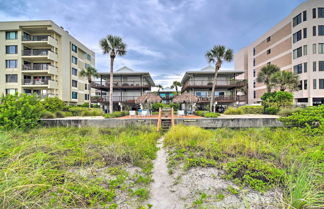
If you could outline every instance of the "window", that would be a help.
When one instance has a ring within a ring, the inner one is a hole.
[[[267,65],[270,65],[271,63],[272,62],[267,62]]]
[[[267,52],[267,54],[271,54],[271,49],[268,49]]]
[[[307,90],[307,84],[308,86],[307,81],[307,80],[304,80],[304,90]]]
[[[324,54],[324,43],[319,43],[318,50],[319,55],[320,54]]]
[[[253,48],[253,56],[257,55],[256,54],[256,50],[257,49]]]
[[[301,30],[293,34],[293,43],[295,43],[302,39],[302,34]]]
[[[72,51],[76,53],[77,53],[78,48],[77,47],[76,45],[72,44]]]
[[[72,99],[78,99],[78,93],[73,91],[72,92]]]
[[[307,28],[304,28],[303,31],[303,37],[304,39],[307,38]]]
[[[256,66],[256,61],[254,57],[253,62],[253,66]]]
[[[302,56],[302,47],[300,47],[294,50],[293,51],[293,59],[294,59],[298,58]]]
[[[85,64],[85,68],[86,70],[89,66],[90,68],[90,65],[86,63]]]
[[[317,68],[317,62],[313,62],[313,72],[316,72]]]
[[[316,18],[316,8],[313,8],[312,12],[313,10],[313,18]]]
[[[77,69],[73,68],[72,69],[72,75],[73,75],[77,76],[78,74],[78,73]]]
[[[324,79],[319,79],[319,89],[324,89]]]
[[[72,87],[77,87],[77,83],[79,83],[75,80],[72,80]]]
[[[319,25],[318,28],[318,35],[320,36],[324,36],[324,25]]]
[[[72,57],[72,62],[73,64],[77,64],[77,58],[73,56]]]
[[[85,94],[85,100],[89,100],[89,94]]]
[[[315,79],[313,79],[313,89],[317,89],[317,80]]]
[[[294,27],[301,23],[302,21],[302,15],[300,12],[300,14],[293,18],[293,27]]]
[[[256,91],[253,91],[253,98],[256,99]]]
[[[6,46],[6,54],[17,54],[17,45],[8,45],[10,46]]]
[[[91,61],[91,55],[87,54],[86,57],[87,60]]]
[[[17,32],[16,31],[12,31],[10,32],[6,32],[6,40],[16,40],[17,38]]]
[[[313,36],[316,36],[316,26],[313,26]]]
[[[302,72],[302,64],[298,64],[300,65],[295,65],[294,68],[294,73],[299,74],[303,73]]]
[[[256,77],[256,71],[257,70],[253,69],[253,77]]]
[[[6,60],[6,68],[17,68],[17,60]]]
[[[16,74],[6,74],[6,83],[17,83],[18,77],[18,75]]]
[[[271,41],[271,37],[270,35],[267,39],[267,42],[270,42]]]
[[[318,18],[324,18],[324,8],[318,8]]]
[[[313,54],[316,54],[317,52],[316,48],[316,44],[313,44]]]
[[[303,21],[307,21],[307,11],[303,11]]]
[[[205,91],[199,91],[195,92],[196,96],[199,97],[207,97],[208,95],[209,94]]]
[[[319,71],[324,71],[324,61],[319,61]]]
[[[88,84],[85,84],[85,90],[88,90]]]
[[[304,63],[304,73],[308,72],[307,71],[307,63],[308,62]]]
[[[257,82],[253,81],[253,88],[256,88],[256,83]]]
[[[298,87],[300,91],[301,89],[302,91],[302,80],[300,80],[299,83]]]
[[[304,44],[303,49],[304,55],[303,53],[304,56],[307,55],[307,45],[305,45]]]
[[[6,95],[10,95],[8,94],[12,95],[16,94],[17,90],[18,89],[11,88],[9,89],[5,89],[5,91]]]

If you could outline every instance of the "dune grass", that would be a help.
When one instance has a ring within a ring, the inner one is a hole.
[[[149,127],[129,127],[116,129],[80,128],[48,128],[34,129],[27,132],[12,131],[8,132],[0,132],[0,208],[82,208],[86,207],[99,208],[117,208],[116,200],[121,195],[140,203],[148,197],[148,186],[151,181],[152,160],[156,157],[156,140],[161,135]],[[130,167],[138,168],[139,172],[131,173],[126,169]]]
[[[323,162],[323,134],[319,135],[308,135],[301,129],[272,128],[246,129],[239,130],[229,129],[206,130],[196,127],[184,126],[181,125],[171,128],[165,137],[165,144],[170,150],[169,164],[170,174],[174,168],[182,163],[184,169],[189,169],[192,167],[216,167],[225,170],[226,174],[224,178],[230,179],[239,185],[243,186],[247,186],[259,191],[265,191],[277,187],[281,187],[284,191],[285,200],[284,201],[285,207],[290,208],[323,207],[323,203],[320,199],[320,195],[323,194],[323,185],[320,173],[320,162]]]

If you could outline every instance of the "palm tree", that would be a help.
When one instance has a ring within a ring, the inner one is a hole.
[[[271,82],[273,82],[275,86],[279,87],[280,91],[284,91],[288,89],[292,91],[298,90],[299,80],[298,75],[294,73],[287,71],[279,71],[275,73],[274,73],[271,79]]]
[[[113,69],[114,61],[117,55],[122,56],[126,54],[126,45],[127,44],[123,43],[122,38],[118,37],[119,36],[108,35],[108,36],[100,41],[100,45],[102,49],[104,54],[108,54],[110,57],[110,76],[109,83],[110,81],[109,92],[109,112],[112,113],[113,111],[113,103],[112,99],[113,91]]]
[[[155,86],[158,87],[158,94],[162,88],[163,91],[163,87],[164,86],[160,85]]]
[[[98,77],[98,75],[97,71],[94,67],[88,66],[87,68],[82,70],[80,73],[80,74],[82,77],[86,77],[88,79],[88,83],[89,97],[89,109],[91,106],[91,87],[92,77]]]
[[[210,111],[212,111],[213,107],[215,92],[215,88],[217,80],[218,71],[219,71],[224,61],[231,62],[233,58],[233,51],[230,49],[226,49],[225,46],[219,45],[217,46],[215,46],[209,51],[205,55],[208,60],[209,63],[215,63],[215,71],[213,83],[212,92],[210,103]]]
[[[267,92],[270,93],[272,88],[274,85],[272,78],[273,74],[280,71],[280,68],[278,66],[271,64],[270,64],[261,68],[261,70],[258,74],[257,78],[257,82],[261,82],[265,83],[265,84],[267,88]]]
[[[178,95],[178,87],[181,87],[181,83],[178,81],[174,81],[172,85],[171,84],[171,89],[174,89],[174,87]]]

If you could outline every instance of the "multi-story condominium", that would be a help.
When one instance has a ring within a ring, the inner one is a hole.
[[[73,37],[65,30],[49,20],[43,21],[28,21],[0,22],[0,95],[18,93],[36,94],[42,97],[51,96],[55,96],[69,103],[76,103],[81,104],[89,100],[87,79],[80,76],[80,71],[88,66],[95,66],[95,53],[89,49]]]
[[[244,69],[245,73],[244,77],[248,80],[248,104],[261,102],[260,98],[266,91],[265,85],[256,81],[257,76],[261,68],[269,63],[277,65],[283,70],[294,72],[299,75],[300,83],[299,90],[294,92],[295,104],[312,105],[324,104],[324,0],[308,0],[301,4],[287,17],[250,45],[242,49],[234,56],[235,66],[236,69]]]
[[[138,72],[131,69],[127,67],[123,67],[113,72],[113,104],[114,110],[120,110],[122,105],[124,107],[135,108],[135,102],[136,98],[143,95],[147,91],[151,91],[151,87],[155,85],[153,80],[149,72]],[[110,73],[100,73],[98,78],[91,83],[92,87],[96,89],[96,97],[92,97],[92,102],[96,103],[97,102],[103,105],[105,110],[109,109],[108,108],[109,102],[109,97]]]
[[[214,73],[215,71],[214,67],[209,66],[204,68],[199,71],[187,71],[184,76],[181,82],[182,86],[181,92],[188,92],[195,95],[200,98],[196,108],[201,109],[206,108],[206,105],[209,105],[213,83]],[[239,88],[243,87],[244,83],[242,80],[237,80],[237,76],[243,73],[245,71],[231,70],[224,70],[220,69],[218,73],[215,92],[215,102],[217,106],[224,105],[224,106],[237,104],[245,102],[245,96],[238,96]]]

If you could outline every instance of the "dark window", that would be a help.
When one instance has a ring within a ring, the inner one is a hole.
[[[77,53],[77,51],[78,49],[76,45],[72,44],[72,51],[73,51]]]
[[[256,97],[256,91],[253,91],[253,96],[255,100]],[[323,80],[324,80],[324,79],[323,78]]]
[[[307,80],[304,80],[304,90],[307,90],[307,86],[308,86]]]
[[[6,32],[6,40],[16,40],[17,38],[17,32],[16,31],[12,31],[10,32]]]
[[[297,102],[303,103],[307,103],[308,102],[308,98],[299,98],[298,97]]]
[[[253,62],[253,66],[256,66],[256,61],[254,57]]]
[[[8,89],[5,89],[5,94],[7,95],[11,94],[9,95],[13,95],[16,94],[17,90],[18,89],[12,88]]]
[[[17,60],[6,60],[6,68],[17,68]]]
[[[271,54],[271,49],[268,49],[267,52],[267,54]]]
[[[10,46],[6,46],[6,54],[17,54],[17,46],[15,45],[8,45]]]
[[[324,79],[319,79],[319,89],[324,89]]]
[[[304,63],[304,73],[308,72],[307,71],[307,63],[308,62]]]
[[[307,28],[304,28],[303,31],[303,38],[307,38]]]
[[[298,58],[302,56],[302,47],[300,47],[294,50],[293,51],[293,59],[294,59]]]
[[[17,83],[18,77],[18,75],[16,74],[6,74],[6,83]]]
[[[304,55],[308,55],[307,54],[308,49],[307,51],[307,45],[304,45],[303,48]]]
[[[324,8],[318,8],[318,18],[324,18]]]
[[[256,88],[256,83],[257,82],[253,81],[253,88]]]
[[[87,54],[86,57],[87,60],[91,61],[91,55]]]
[[[302,72],[302,64],[298,64],[300,65],[295,65],[294,68],[294,73],[299,74],[303,73]]]
[[[300,14],[294,17],[293,20],[293,27],[294,27],[301,23],[302,21],[302,15],[300,12]]]
[[[72,99],[77,99],[78,97],[78,93],[76,92],[72,92]]]
[[[313,89],[317,89],[317,80],[315,79],[313,79]]]
[[[72,75],[73,75],[77,76],[78,72],[77,69],[73,68],[72,69]]]
[[[324,25],[319,25],[318,28],[318,35],[320,36],[324,36]]]
[[[77,64],[77,58],[73,56],[72,57],[72,62],[73,64]]]
[[[324,71],[324,61],[319,61],[319,71]]]
[[[324,43],[319,43],[318,46],[318,53],[320,54],[324,54]]]
[[[313,72],[316,72],[317,68],[317,62],[313,62]]]
[[[257,70],[253,69],[253,77],[256,77],[256,71]]]
[[[301,89],[302,91],[302,80],[300,80],[299,83],[298,87],[300,91]]]
[[[302,34],[301,30],[293,34],[293,43],[295,43],[301,40],[302,38]]]
[[[88,90],[88,84],[85,84],[85,90]]]
[[[256,50],[257,49],[253,48],[253,53],[254,57],[256,54]]]
[[[89,100],[89,94],[85,94],[85,100]]]
[[[303,21],[307,21],[307,11],[303,11]]]
[[[72,80],[72,87],[77,87],[78,82],[76,80]]]
[[[270,42],[271,41],[271,37],[270,35],[267,39],[267,42]]]
[[[313,26],[313,36],[316,36],[316,26]]]
[[[316,8],[313,8],[312,12],[313,10],[313,18],[316,18]]]

